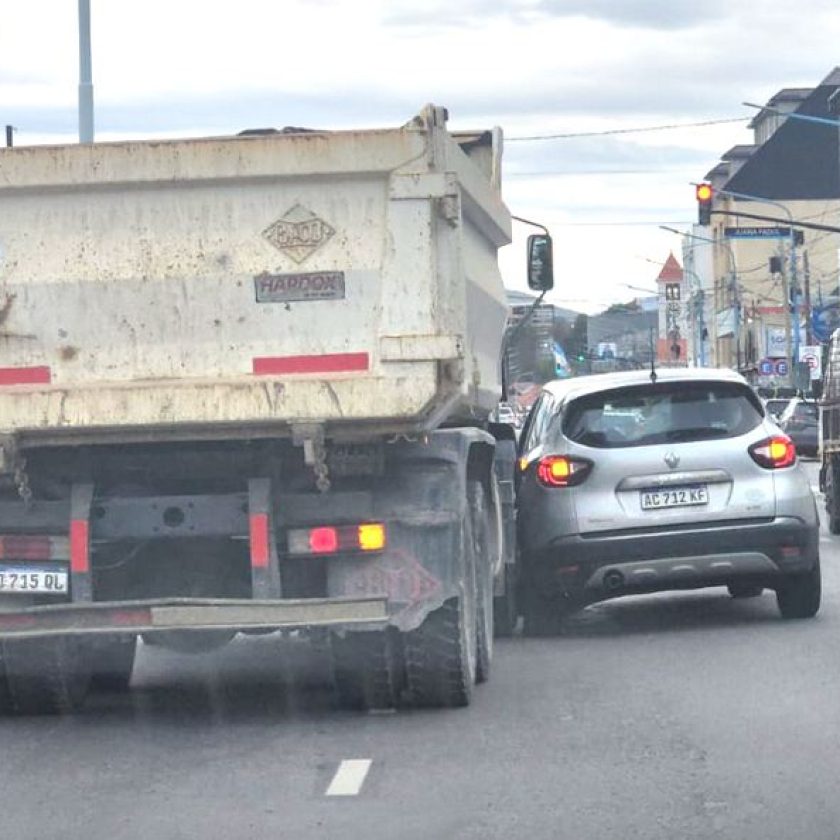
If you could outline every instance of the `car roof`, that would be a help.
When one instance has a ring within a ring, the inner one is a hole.
[[[563,402],[590,394],[622,387],[651,384],[651,371],[647,369],[580,376],[561,380],[554,380],[545,384],[542,389]],[[741,384],[749,387],[745,379],[738,373],[730,369],[716,368],[663,368],[656,370],[656,382],[716,382]]]

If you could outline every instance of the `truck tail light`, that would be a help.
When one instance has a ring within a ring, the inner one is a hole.
[[[749,453],[755,462],[765,469],[777,469],[789,467],[796,463],[796,449],[790,438],[784,435],[778,435],[761,441],[749,447]]]
[[[27,560],[32,561],[65,560],[70,558],[68,538],[39,535],[5,535],[0,537],[0,560]]]
[[[537,479],[543,486],[552,488],[576,486],[584,482],[593,468],[593,463],[587,460],[565,456],[546,456],[539,460],[537,467]]]
[[[326,526],[298,529],[291,529],[287,534],[289,554],[295,556],[325,555],[342,553],[382,551],[387,545],[386,528],[383,523],[361,523],[356,525]]]

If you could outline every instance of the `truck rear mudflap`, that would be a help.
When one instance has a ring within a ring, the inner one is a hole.
[[[387,599],[383,597],[361,598],[287,599],[264,601],[233,599],[205,599],[177,598],[119,602],[63,603],[0,611],[0,639],[60,636],[90,636],[100,634],[151,634],[170,631],[189,632],[223,631],[227,632],[270,631],[285,629],[352,627],[361,630],[383,629],[388,623]]]

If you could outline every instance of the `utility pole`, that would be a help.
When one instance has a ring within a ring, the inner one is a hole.
[[[94,139],[93,87],[92,78],[91,39],[90,10],[90,0],[78,0],[79,48],[79,56],[80,76],[78,94],[79,122],[79,142],[85,144],[93,143]]]
[[[796,379],[794,373],[798,364],[800,339],[798,293],[796,248],[795,231],[791,226],[790,235],[790,263],[791,279],[790,286],[791,316],[793,335],[793,351],[790,363],[791,384],[795,383]]]
[[[813,344],[811,317],[812,308],[811,299],[809,258],[807,250],[805,250],[802,257],[803,261],[804,295],[805,319],[806,344],[810,346]]]

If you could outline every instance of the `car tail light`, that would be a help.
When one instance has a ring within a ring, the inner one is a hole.
[[[293,555],[324,555],[340,553],[381,551],[387,546],[386,529],[384,523],[362,523],[357,525],[323,526],[290,530],[287,535],[288,543],[288,554]]]
[[[591,472],[593,466],[592,461],[564,456],[546,456],[539,460],[537,467],[537,479],[543,486],[553,488],[575,486],[581,484]]]
[[[766,469],[778,469],[792,466],[796,461],[796,447],[788,436],[779,435],[764,440],[752,445],[749,449],[749,453],[755,462]]]

